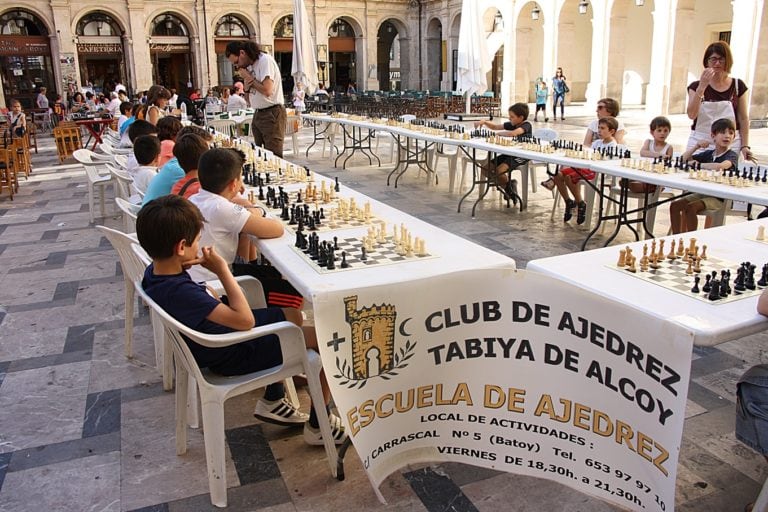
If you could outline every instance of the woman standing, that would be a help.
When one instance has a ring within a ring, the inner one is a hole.
[[[299,84],[295,84],[293,90],[293,94],[292,103],[295,110],[299,113],[304,112],[306,108],[305,99],[305,92]]]
[[[147,109],[145,119],[153,125],[157,125],[158,120],[165,116],[165,109],[171,97],[171,93],[164,87],[160,85],[154,85],[147,91]]]
[[[711,141],[711,126],[715,120],[725,118],[734,120],[738,134],[730,147],[748,160],[753,158],[749,142],[749,123],[746,91],[747,87],[743,81],[729,76],[733,61],[729,45],[722,40],[708,45],[703,58],[704,69],[700,79],[691,83],[688,87],[688,96],[687,115],[693,122],[686,149],[690,149],[703,140]]]
[[[552,81],[553,97],[553,112],[554,120],[557,120],[557,115],[556,111],[559,102],[561,113],[561,120],[565,121],[564,114],[564,102],[565,94],[570,90],[566,83],[566,78],[563,74],[562,68],[558,67]]]

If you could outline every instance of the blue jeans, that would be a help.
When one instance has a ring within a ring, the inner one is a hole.
[[[758,365],[751,368],[742,376],[737,385],[737,402],[736,437],[742,442],[763,455],[768,455],[768,365]]]
[[[561,118],[564,117],[564,100],[565,94],[564,92],[560,93],[555,92],[553,96],[553,114],[556,119],[557,115],[556,113],[558,102],[559,102],[561,113]]]

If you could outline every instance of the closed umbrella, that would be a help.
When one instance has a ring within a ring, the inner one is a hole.
[[[466,95],[466,112],[470,113],[470,101],[473,93],[484,93],[487,89],[487,73],[491,70],[492,66],[487,47],[486,34],[482,27],[482,19],[478,0],[463,0],[462,6],[458,45],[457,65],[458,69],[457,89]]]
[[[294,0],[294,34],[292,64],[291,73],[295,82],[300,88],[313,92],[317,89],[318,81],[317,63],[315,57],[313,37],[312,36],[307,12],[304,0]]]

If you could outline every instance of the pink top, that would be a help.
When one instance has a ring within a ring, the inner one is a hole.
[[[173,152],[173,148],[176,142],[172,140],[164,140],[160,142],[161,148],[159,156],[158,168],[162,166],[174,157]]]

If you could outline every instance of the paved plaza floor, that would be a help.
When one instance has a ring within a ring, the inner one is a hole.
[[[134,341],[135,359],[127,360],[123,354],[124,296],[120,266],[110,245],[89,222],[85,173],[70,160],[59,166],[51,137],[40,136],[38,154],[33,154],[34,174],[23,180],[14,201],[0,195],[0,511],[211,511],[201,431],[190,430],[187,455],[175,456],[173,393],[163,391],[160,377],[155,369],[152,333],[146,309],[139,308]],[[606,511],[619,509],[555,483],[452,463],[406,467],[389,477],[381,488],[388,505],[378,503],[354,451],[346,455],[346,481],[332,480],[322,448],[305,446],[300,432],[258,422],[252,415],[258,393],[229,400],[226,413],[228,461],[229,510],[296,511],[384,510],[403,511]],[[768,463],[734,438],[736,380],[751,365],[768,361],[768,334],[762,333],[694,352],[677,482],[676,511],[738,511],[755,498],[768,473]],[[302,129],[299,138],[300,155],[285,154],[288,159],[338,179],[357,190],[451,232],[514,258],[521,269],[532,259],[577,251],[587,231],[562,222],[561,211],[551,220],[552,194],[539,188],[523,213],[505,207],[496,194],[489,196],[472,219],[467,209],[457,214],[458,193],[448,193],[446,163],[442,164],[438,186],[426,186],[424,178],[409,172],[397,189],[385,186],[389,164],[370,166],[366,158],[351,158],[347,170],[336,170],[316,145],[305,158],[310,130]],[[566,113],[567,122],[549,123],[565,136],[580,141],[593,109],[572,106]],[[647,119],[628,111],[622,114],[629,129],[628,141],[638,146],[647,133]],[[754,130],[751,146],[768,163],[768,130]],[[682,144],[686,136],[685,120],[675,117],[672,142]],[[121,230],[121,218],[111,215],[96,221]],[[660,212],[655,232],[665,235],[669,216]],[[380,151],[388,161],[389,139],[381,137]],[[727,223],[744,222],[743,216],[728,216]],[[629,241],[629,232],[622,232],[619,239]]]

